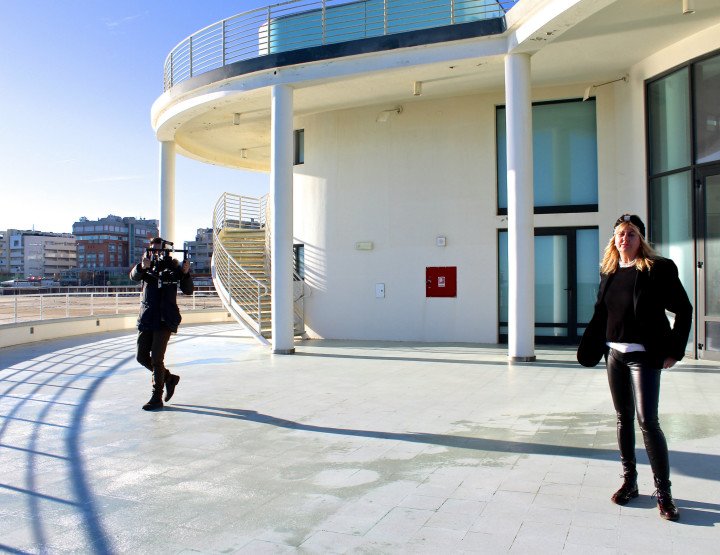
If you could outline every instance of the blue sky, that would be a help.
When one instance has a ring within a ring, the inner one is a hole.
[[[162,94],[163,62],[172,48],[189,34],[224,18],[276,2],[259,0],[224,1],[214,0],[0,0],[0,151],[0,229],[31,229],[69,233],[80,216],[95,219],[109,215],[159,218],[158,193],[159,147],[150,123],[150,109],[156,98]],[[268,192],[268,175],[220,168],[177,156],[176,175],[176,244],[194,238],[196,228],[211,226],[212,208],[223,191],[257,197]]]

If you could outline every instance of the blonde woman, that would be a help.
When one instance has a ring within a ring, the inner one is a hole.
[[[583,336],[577,353],[578,361],[585,366],[594,366],[605,356],[610,390],[617,416],[617,433],[624,479],[621,488],[610,498],[615,504],[624,505],[639,495],[636,469],[634,417],[636,413],[653,473],[660,516],[668,520],[677,520],[680,514],[672,499],[670,488],[668,446],[658,420],[658,410],[661,370],[673,367],[684,356],[692,319],[692,307],[678,276],[677,266],[670,260],[660,257],[645,240],[645,225],[637,215],[623,214],[615,223],[613,236],[607,245],[601,267],[601,279],[593,316]],[[674,326],[670,325],[665,310],[675,313]]]

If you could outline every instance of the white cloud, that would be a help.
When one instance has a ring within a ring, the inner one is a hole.
[[[142,14],[127,16],[117,20],[111,21],[106,20],[105,25],[110,28],[118,27],[119,26],[130,22],[141,17],[147,13],[146,11]]]

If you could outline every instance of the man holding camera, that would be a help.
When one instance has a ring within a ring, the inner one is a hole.
[[[138,331],[136,360],[153,373],[153,387],[151,399],[142,408],[149,411],[163,408],[162,392],[165,387],[165,402],[170,400],[180,379],[179,375],[173,375],[164,365],[164,357],[168,342],[172,333],[176,333],[181,317],[176,298],[178,284],[185,295],[192,295],[194,288],[193,281],[189,271],[191,262],[183,260],[182,265],[170,255],[173,244],[158,237],[151,239],[150,246],[141,261],[130,271],[130,279],[143,282],[141,307],[137,322]]]

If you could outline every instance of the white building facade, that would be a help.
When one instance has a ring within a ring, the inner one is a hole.
[[[186,241],[183,248],[187,251],[187,258],[191,261],[192,267],[192,271],[195,276],[199,275],[209,275],[211,271],[211,261],[213,249],[213,245],[212,228],[198,228],[194,241]]]
[[[720,306],[716,306],[720,232],[720,3],[712,0],[520,0],[516,2],[482,2],[488,16],[430,27],[331,42],[332,26],[325,23],[325,42],[302,48],[261,43],[257,55],[234,61],[226,60],[218,67],[181,73],[177,47],[166,66],[166,91],[153,105],[153,124],[161,144],[161,235],[174,233],[174,157],[177,153],[211,163],[271,173],[273,212],[273,269],[280,268],[273,282],[273,332],[278,352],[291,349],[292,335],[287,333],[288,300],[283,300],[283,264],[290,264],[292,243],[304,245],[305,329],[310,337],[495,343],[507,341],[510,360],[533,360],[535,343],[577,343],[592,312],[601,256],[619,214],[633,212],[645,219],[650,239],[662,254],[675,260],[695,308],[695,323],[687,353],[698,358],[720,358]],[[270,34],[282,35],[283,18],[271,19]]]
[[[33,277],[41,278],[46,277],[51,278],[58,275],[63,271],[75,268],[77,264],[77,255],[76,238],[71,234],[9,229],[0,234],[0,272],[9,275],[20,278]]]

